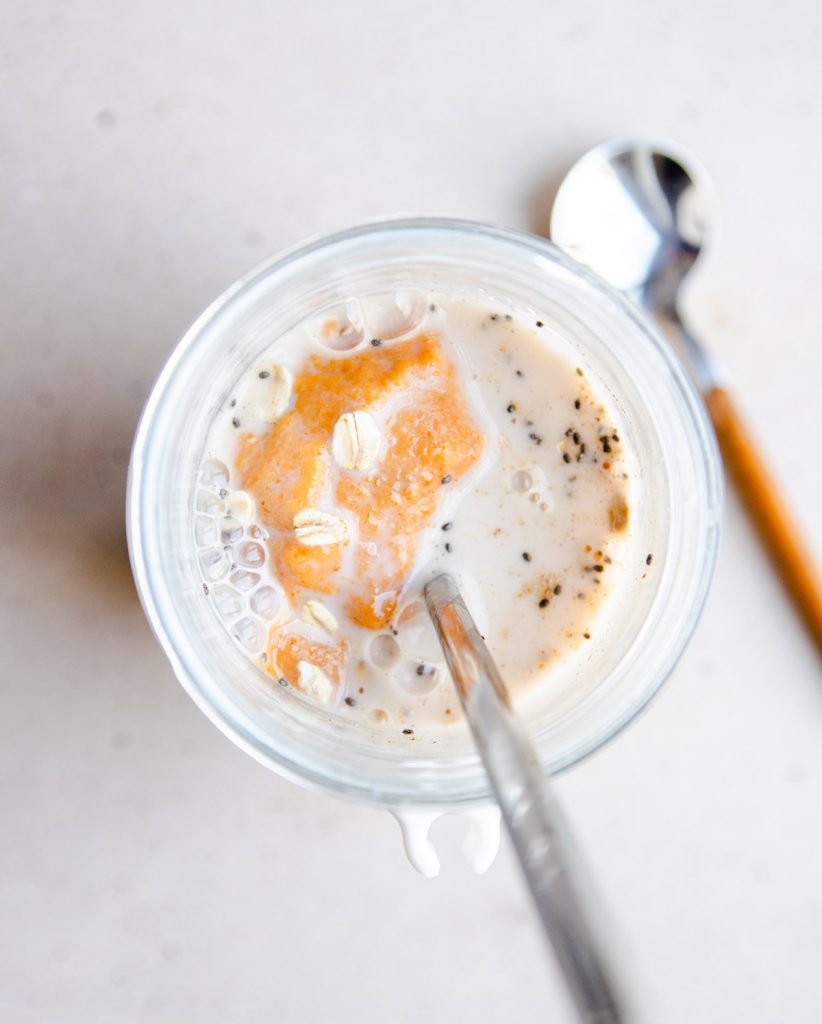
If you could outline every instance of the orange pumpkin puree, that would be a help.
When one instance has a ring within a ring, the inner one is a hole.
[[[475,464],[483,452],[483,436],[472,416],[453,367],[434,334],[424,333],[396,343],[373,346],[349,356],[312,356],[294,382],[294,404],[265,437],[243,436],[236,461],[243,487],[253,495],[269,533],[268,545],[277,577],[296,606],[303,597],[302,591],[343,594],[345,610],[354,623],[375,630],[386,627],[394,614],[399,594],[418,554],[422,536],[436,512],[445,475],[455,481]],[[338,468],[331,458],[333,428],[342,413],[364,410],[384,419],[384,456],[365,474]],[[269,639],[269,665],[293,683],[298,660],[312,661],[336,683],[341,679],[346,653],[342,645],[320,645],[294,634],[280,634],[275,626]],[[355,527],[345,543],[320,547],[303,546],[294,536],[293,517],[303,509],[332,509],[336,506]],[[341,572],[349,555],[347,572]]]

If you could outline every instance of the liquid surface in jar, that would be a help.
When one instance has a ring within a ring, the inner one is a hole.
[[[551,685],[551,670],[596,643],[597,617],[615,593],[625,564],[639,557],[630,524],[637,473],[614,402],[599,392],[573,350],[547,322],[466,298],[420,294],[363,299],[299,325],[270,345],[236,384],[215,417],[207,439],[195,494],[194,528],[204,591],[231,635],[273,686],[295,691],[315,704],[409,740],[460,720],[458,702],[422,599],[422,586],[439,571],[452,573],[511,691]]]

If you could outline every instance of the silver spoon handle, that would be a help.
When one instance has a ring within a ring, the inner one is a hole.
[[[557,802],[538,764],[529,740],[512,710],[505,685],[450,575],[439,575],[425,586],[426,601],[464,710],[542,922],[582,1022],[586,1024],[624,1024],[628,1019],[598,924],[596,908],[590,903],[590,889]]]

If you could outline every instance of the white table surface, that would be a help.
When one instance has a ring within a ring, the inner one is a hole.
[[[389,212],[437,212],[542,229],[553,186],[574,157],[605,136],[636,131],[669,135],[697,153],[716,180],[723,228],[690,297],[693,318],[722,360],[819,554],[822,550],[819,400],[822,188],[822,10],[817,3],[504,2],[141,2],[5,0],[0,41],[0,337],[0,522],[3,680],[0,722],[0,1019],[9,1024],[357,1022],[562,1021],[567,1014],[508,849],[485,877],[473,877],[457,853],[461,825],[453,819],[434,827],[446,861],[439,881],[423,881],[403,860],[397,826],[387,815],[302,791],[265,771],[224,739],[184,695],[150,634],[135,596],[124,545],[123,498],[130,437],[151,383],[182,330],[216,294],[258,259],[305,236]],[[732,495],[718,574],[702,624],[685,658],[653,706],[614,743],[560,780],[561,794],[639,972],[648,1020],[673,1024],[817,1022],[822,1009],[822,672]]]

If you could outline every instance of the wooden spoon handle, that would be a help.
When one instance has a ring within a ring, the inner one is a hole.
[[[756,444],[743,423],[728,393],[719,386],[705,393],[705,401],[716,432],[725,463],[733,478],[784,583],[803,619],[818,649],[822,655],[822,581],[814,565],[813,557],[759,452]]]

